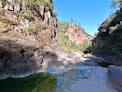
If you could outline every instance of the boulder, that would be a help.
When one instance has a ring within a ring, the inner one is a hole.
[[[111,65],[111,66],[108,67],[108,75],[109,79],[112,83],[118,90],[120,92],[122,92],[122,67],[116,66]]]

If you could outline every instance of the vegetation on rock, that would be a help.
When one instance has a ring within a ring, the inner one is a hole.
[[[91,41],[88,39],[86,39],[82,42],[84,43],[78,44],[74,41],[71,41],[69,38],[69,34],[73,34],[71,35],[76,34],[77,34],[81,31],[78,30],[81,30],[81,25],[77,26],[79,25],[73,24],[74,25],[79,29],[73,29],[74,32],[72,33],[68,32],[70,31],[69,27],[73,22],[73,20],[72,17],[70,23],[65,21],[60,21],[59,24],[58,30],[61,37],[61,40],[63,48],[68,51],[74,51],[82,53],[82,52],[86,53],[90,53],[91,51]],[[79,36],[80,37],[84,35],[86,35],[91,36],[87,33],[86,33],[84,29],[80,32],[82,32],[84,34]],[[74,39],[73,37],[72,39]]]
[[[99,27],[98,31],[99,31],[95,38],[94,39],[92,45],[93,49],[93,53],[100,54],[104,56],[105,55],[110,56],[114,56],[107,61],[109,61],[115,64],[116,63],[120,63],[116,65],[120,65],[122,57],[122,7],[121,9],[122,1],[120,0],[114,0],[111,5],[112,6],[116,9],[114,13],[107,18],[107,19],[103,21]]]
[[[63,48],[70,52],[73,51],[83,53],[90,53],[91,51],[91,42],[87,40],[84,41],[83,44],[76,44],[75,42],[71,42],[70,46],[68,43],[68,37],[67,36],[63,36],[62,34],[61,39],[61,40],[63,44]]]

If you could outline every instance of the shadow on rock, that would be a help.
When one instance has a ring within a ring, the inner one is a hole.
[[[44,55],[45,57],[45,54],[42,49],[35,47],[28,47],[21,45],[20,45],[13,41],[9,40],[0,40],[0,79],[3,78],[4,78],[12,76],[17,76],[26,74],[35,72],[36,71],[40,68],[41,68],[41,65],[43,61]]]

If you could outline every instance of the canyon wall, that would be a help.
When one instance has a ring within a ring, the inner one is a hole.
[[[30,72],[31,73],[36,71],[42,67],[42,62],[48,51],[46,50],[49,49],[53,50],[56,48],[57,44],[57,39],[58,35],[57,30],[58,25],[57,24],[56,13],[53,9],[53,4],[52,0],[35,0],[37,1],[29,0],[0,0],[0,74],[1,76],[0,77],[6,77],[1,75],[14,75],[28,73]]]
[[[121,23],[122,19],[122,7],[120,10],[116,11],[116,13],[115,14],[110,16],[105,20],[102,22],[98,30],[99,32],[95,38],[94,39],[92,45],[93,49],[93,53],[103,55],[105,57],[106,61],[107,61],[111,62],[116,65],[120,65],[121,64],[122,52],[122,21]]]

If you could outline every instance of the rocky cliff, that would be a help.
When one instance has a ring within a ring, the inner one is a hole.
[[[47,53],[49,53],[47,50],[47,48],[53,50],[55,46],[56,49],[57,33],[57,20],[55,16],[56,14],[53,9],[53,4],[52,0],[0,0],[0,75],[12,75],[30,73],[37,71],[38,69],[42,67],[43,58],[44,58]]]
[[[110,16],[105,20],[102,22],[98,30],[99,32],[98,34],[93,41],[92,47],[93,45],[93,51],[94,53],[103,55],[107,61],[109,61],[117,65],[119,65],[121,63],[122,53],[122,21],[121,23],[122,19],[122,7],[120,10],[116,11],[116,13],[115,14]]]
[[[86,33],[84,29],[78,26],[73,24],[72,22],[69,26],[68,31],[69,36],[69,40],[71,40],[71,41],[76,43],[77,44],[84,44],[82,43],[86,40],[89,40],[89,42],[92,38],[93,40],[93,37]]]
[[[59,24],[58,30],[61,37],[60,38],[63,44],[61,44],[63,48],[69,51],[72,51],[73,50],[77,52],[90,52],[91,50],[91,40],[94,38],[91,36],[87,33],[86,33],[84,29],[77,25],[76,24],[63,21],[60,21]]]

